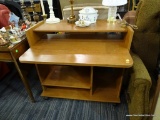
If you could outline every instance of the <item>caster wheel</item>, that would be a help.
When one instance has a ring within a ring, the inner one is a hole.
[[[113,107],[114,105],[115,107],[119,105],[119,103],[113,103]]]
[[[47,97],[43,97],[44,100],[48,100],[50,98]]]

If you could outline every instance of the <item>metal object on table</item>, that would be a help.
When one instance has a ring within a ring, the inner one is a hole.
[[[31,8],[33,9],[33,18],[36,23],[39,21],[39,15],[38,15],[36,11],[35,13],[35,9],[34,2],[33,0],[30,0],[31,4]]]
[[[139,28],[135,25],[130,24],[124,20],[120,21],[120,23],[121,27],[125,27],[129,26],[133,29],[137,29]]]
[[[76,22],[76,18],[74,14],[73,7],[74,0],[69,0],[69,1],[71,5],[71,14],[67,19],[68,23],[75,23]]]
[[[9,44],[9,42],[5,40],[1,34],[0,35],[0,46],[4,46],[8,44]]]
[[[24,21],[27,20],[31,22],[31,18],[29,14],[26,10],[26,7],[23,0],[20,2],[21,4],[22,13]]]

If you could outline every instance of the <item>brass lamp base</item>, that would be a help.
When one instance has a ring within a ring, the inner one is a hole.
[[[42,16],[44,21],[46,21],[47,18],[47,14],[43,14],[45,15],[40,15]]]
[[[69,0],[69,1],[71,5],[71,13],[70,17],[67,18],[67,22],[73,24],[76,22],[76,18],[73,11],[73,4],[74,0]]]
[[[72,24],[73,22],[73,25],[76,21],[75,15],[74,15],[72,16],[71,16],[67,18],[67,22]]]
[[[33,15],[33,18],[36,23],[39,21],[39,15],[37,13]]]

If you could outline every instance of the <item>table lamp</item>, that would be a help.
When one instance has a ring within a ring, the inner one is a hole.
[[[127,0],[102,0],[102,5],[107,6],[108,6],[109,10],[108,11],[108,17],[107,21],[111,22],[115,22],[116,21],[117,13],[117,6],[125,5],[127,2]]]
[[[48,2],[50,14],[50,18],[46,19],[46,23],[56,23],[60,22],[60,19],[55,17],[53,9],[53,0],[47,0]]]

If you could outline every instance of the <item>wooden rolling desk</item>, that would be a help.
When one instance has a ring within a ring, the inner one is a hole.
[[[99,20],[94,24],[92,24],[88,27],[81,28],[76,26],[74,24],[70,24],[66,21],[62,21],[56,24],[49,24],[41,22],[30,28],[26,33],[30,48],[19,58],[20,62],[25,63],[32,64],[36,64],[36,68],[39,76],[43,91],[41,95],[47,97],[53,97],[73,99],[94,101],[107,102],[111,102],[120,103],[120,94],[122,82],[124,68],[128,68],[132,66],[133,62],[129,52],[133,34],[133,30],[129,27],[123,28],[117,23],[113,24],[109,24],[106,20]],[[56,32],[66,32],[66,34],[52,34]]]
[[[28,82],[25,78],[20,68],[17,59],[18,61],[18,59],[29,47],[27,40],[22,40],[22,41],[16,44],[12,47],[8,48],[9,47],[0,47],[0,61],[7,62],[14,62],[16,68],[20,76],[23,83],[30,98],[33,103],[35,101],[31,90]]]

